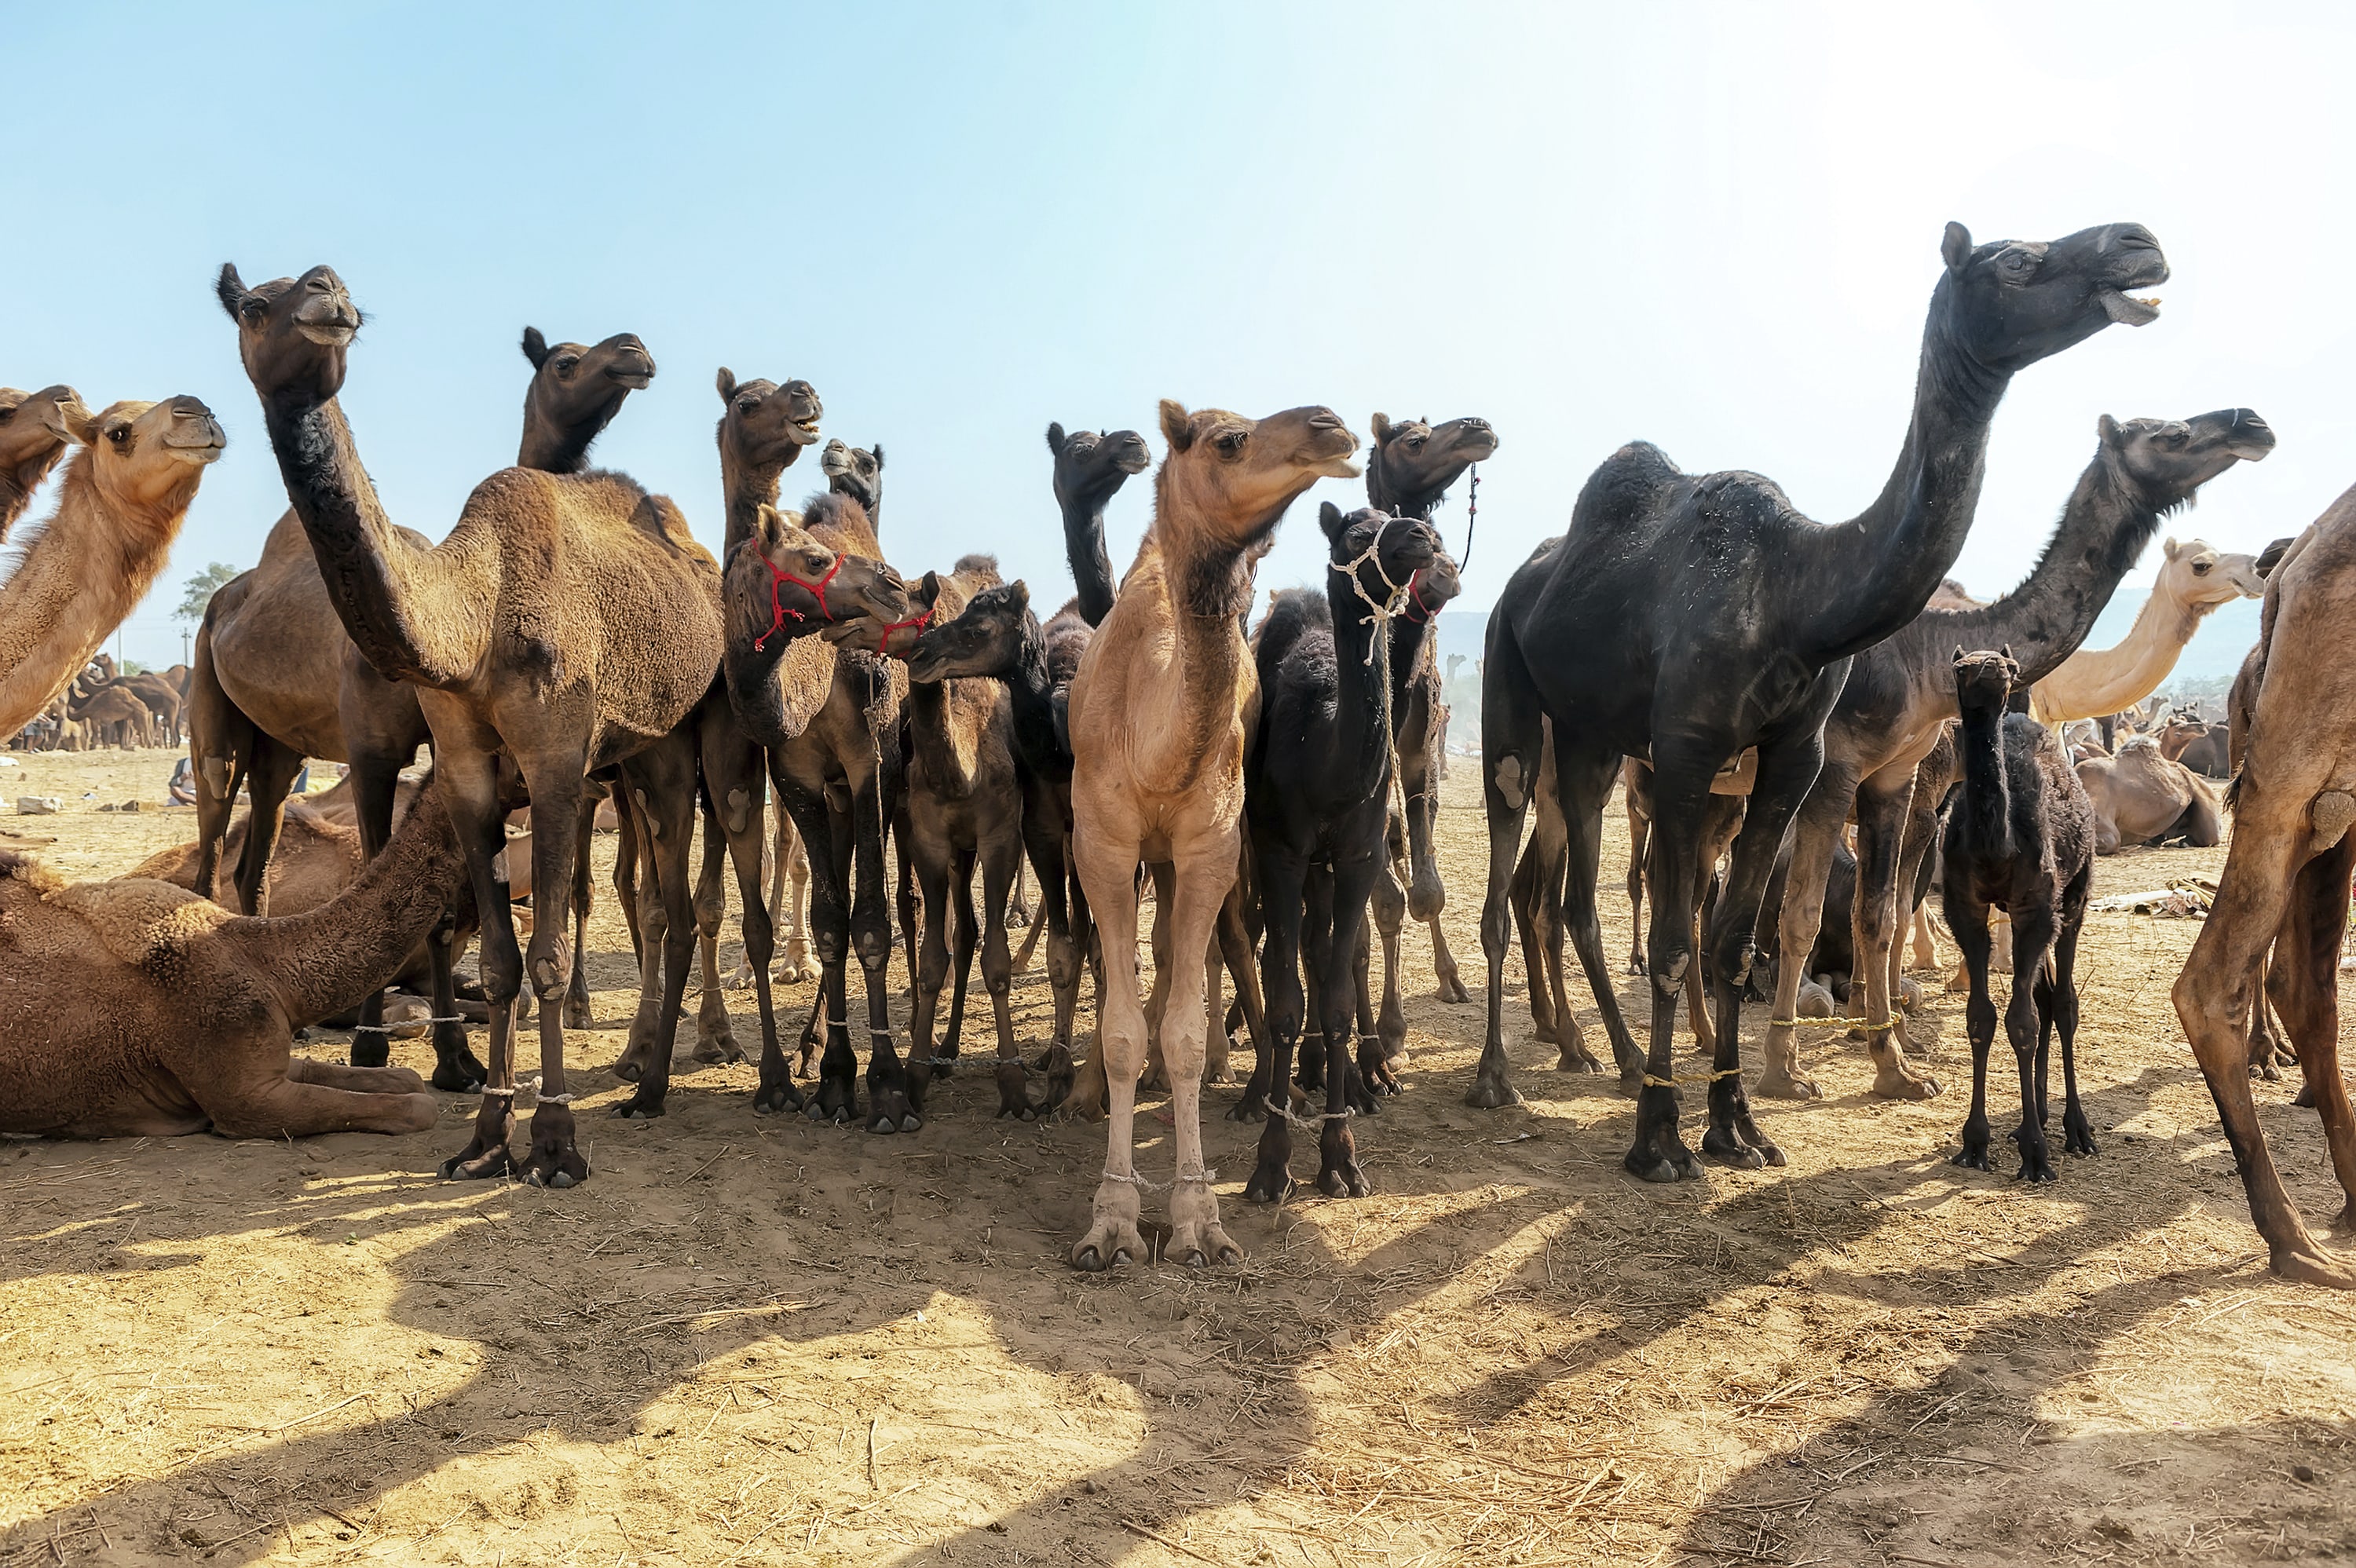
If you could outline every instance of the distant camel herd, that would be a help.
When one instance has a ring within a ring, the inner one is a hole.
[[[1458,477],[1501,449],[1487,421],[1373,419],[1366,442],[1326,407],[1248,416],[1162,402],[1160,466],[1144,434],[1047,429],[1075,597],[1049,615],[986,554],[904,576],[882,541],[883,448],[824,444],[821,494],[782,507],[783,472],[819,441],[824,407],[809,382],[716,377],[725,538],[715,559],[670,500],[587,462],[592,444],[657,368],[636,336],[553,344],[533,329],[519,460],[481,482],[439,543],[386,516],[339,399],[363,320],[327,267],[251,287],[229,266],[216,283],[290,500],[255,566],[212,595],[188,668],[124,677],[98,649],[154,581],[223,434],[195,398],[88,410],[70,388],[0,392],[0,536],[59,464],[55,507],[0,586],[0,732],[32,747],[188,742],[198,837],[116,880],[73,885],[0,846],[0,1130],[88,1136],[428,1129],[444,1091],[479,1093],[471,1135],[441,1172],[566,1188],[587,1180],[566,1031],[585,1027],[589,840],[602,812],[620,831],[614,877],[641,976],[616,1115],[662,1115],[691,966],[701,967],[696,1060],[739,1061],[725,992],[749,987],[761,1034],[751,1109],[911,1136],[955,1067],[975,959],[991,1013],[998,1115],[1109,1115],[1107,1159],[1071,1263],[1090,1271],[1149,1256],[1144,1198],[1168,1186],[1167,1256],[1195,1265],[1237,1262],[1204,1155],[1202,1096],[1244,1039],[1253,1061],[1226,1115],[1260,1126],[1247,1200],[1289,1196],[1295,1131],[1314,1136],[1321,1193],[1370,1192],[1350,1125],[1407,1087],[1400,934],[1409,916],[1431,929],[1441,999],[1470,1001],[1443,936],[1435,819],[1449,713],[1435,628],[1462,584],[1432,518]],[[2356,845],[2356,730],[2338,633],[2356,592],[2356,491],[2258,558],[2169,539],[2152,596],[2117,647],[2080,645],[2165,517],[2276,439],[2252,411],[2099,421],[2094,453],[2027,580],[1988,603],[1946,579],[1976,517],[1991,419],[2013,376],[2115,324],[2147,325],[2169,264],[2139,225],[1987,244],[1947,226],[1909,426],[1888,485],[1857,518],[1818,525],[1753,473],[1687,474],[1643,442],[1612,453],[1500,592],[1479,670],[1486,1025],[1469,1104],[1514,1104],[1504,965],[1518,936],[1535,1029],[1566,1072],[1601,1071],[1563,982],[1569,944],[1635,1117],[1626,1169],[1654,1182],[1784,1162],[1750,1096],[1809,1098],[1796,1031],[1845,1005],[1864,1034],[1879,1095],[1925,1099],[1942,1086],[1906,1050],[1921,996],[1898,940],[1936,889],[1962,959],[1974,1083],[1956,1164],[1993,1168],[1987,1070],[2000,1020],[2019,1075],[2019,1175],[2040,1182],[2096,1148],[2077,1092],[2075,965],[2096,855],[2133,843],[2233,841],[2218,895],[2175,997],[2280,1273],[2356,1288],[2356,1272],[2312,1241],[2273,1172],[2248,1082],[2295,1056],[2356,1219],[2356,1123],[2337,1065],[2336,978]],[[2210,610],[2262,592],[2263,631],[2219,722],[2144,707]],[[1643,1038],[1622,1013],[1596,912],[1601,815],[1616,784],[1631,815],[1636,969],[1655,982]],[[1322,478],[1364,476],[1367,507],[1320,506],[1324,583],[1258,598],[1257,569],[1291,503]],[[432,1079],[390,1065],[387,986],[432,993]],[[1170,1093],[1176,1161],[1166,1184],[1139,1172],[1131,1136],[1141,1086]],[[1106,554],[1106,503],[1152,467],[1152,521],[1125,576]],[[1010,987],[1041,937],[1055,1005],[1045,1040],[1018,1040]],[[349,1066],[293,1058],[295,1029],[349,1019]],[[716,955],[733,870],[745,962],[724,977]],[[348,764],[336,791],[288,804],[305,758]],[[1759,1071],[1746,1086],[1740,1007],[1768,1001]],[[904,951],[914,1004],[895,1023],[887,967]],[[2048,1120],[2048,1053],[2060,1040],[2059,1145]],[[1036,894],[1023,953],[1012,951],[1026,870]],[[1698,1151],[1679,1129],[1687,1089],[1703,1102]],[[777,987],[808,984],[809,1000],[780,1028]],[[455,972],[467,944],[480,949],[478,993]],[[1093,1040],[1076,1028],[1084,977],[1096,997]]]

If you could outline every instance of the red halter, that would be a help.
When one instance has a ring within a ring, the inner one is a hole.
[[[1420,568],[1411,575],[1408,586],[1411,603],[1421,613],[1412,618],[1429,623],[1436,613],[1421,600],[1419,588]]]
[[[933,606],[927,606],[920,614],[913,618],[888,624],[883,630],[880,645],[880,651],[888,656],[890,635],[895,630],[906,628],[914,629],[921,634],[927,624],[933,613]]]
[[[785,607],[778,593],[782,584],[790,581],[812,593],[817,598],[820,618],[830,623],[833,619],[826,600],[825,589],[839,571],[843,559],[838,554],[825,574],[815,582],[802,579],[776,566],[766,555],[766,549],[755,545],[764,564],[773,574],[772,592],[773,618],[770,627],[753,645],[756,651],[763,649],[766,641],[781,628],[788,616],[797,621],[806,619],[801,612]]]

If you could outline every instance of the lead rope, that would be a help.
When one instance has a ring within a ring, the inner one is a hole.
[[[1398,814],[1403,835],[1408,827],[1406,797],[1393,713],[1393,688],[1388,634],[1390,622],[1401,613],[1408,598],[1414,591],[1418,573],[1412,572],[1406,585],[1392,582],[1381,563],[1377,553],[1390,520],[1410,520],[1395,515],[1384,520],[1366,550],[1340,570],[1346,570],[1353,591],[1370,609],[1366,619],[1375,626],[1365,662],[1374,666],[1377,648],[1383,653],[1378,674],[1383,731],[1389,763],[1387,811]],[[1387,598],[1379,603],[1363,585],[1358,568],[1371,563],[1387,588]],[[1386,820],[1384,855],[1389,860],[1388,824]]]
[[[1478,471],[1475,464],[1468,466],[1469,487],[1468,494],[1467,540],[1464,553],[1460,561],[1460,571],[1468,570],[1472,557],[1477,513]]]

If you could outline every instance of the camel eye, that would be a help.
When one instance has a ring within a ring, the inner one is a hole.
[[[1425,443],[1426,438],[1419,433],[1408,438],[1404,444],[1411,449],[1419,448]]]
[[[2031,270],[2035,260],[2025,251],[2008,251],[2001,259],[2000,265],[2008,276],[2018,277],[2024,275]]]
[[[2205,575],[2211,569],[2211,562],[2195,562],[2191,569],[2194,575]]]
[[[560,375],[569,375],[576,368],[579,362],[576,357],[568,356],[556,360],[555,368]]]
[[[1246,435],[1240,432],[1228,432],[1218,437],[1215,443],[1224,455],[1232,457],[1241,453],[1246,442]]]
[[[108,432],[107,438],[110,442],[119,446],[124,443],[129,438],[130,432],[127,427],[117,426]]]

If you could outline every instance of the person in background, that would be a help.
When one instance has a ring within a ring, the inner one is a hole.
[[[193,763],[188,756],[183,755],[177,759],[167,784],[167,792],[170,802],[175,805],[192,805],[196,804]]]

